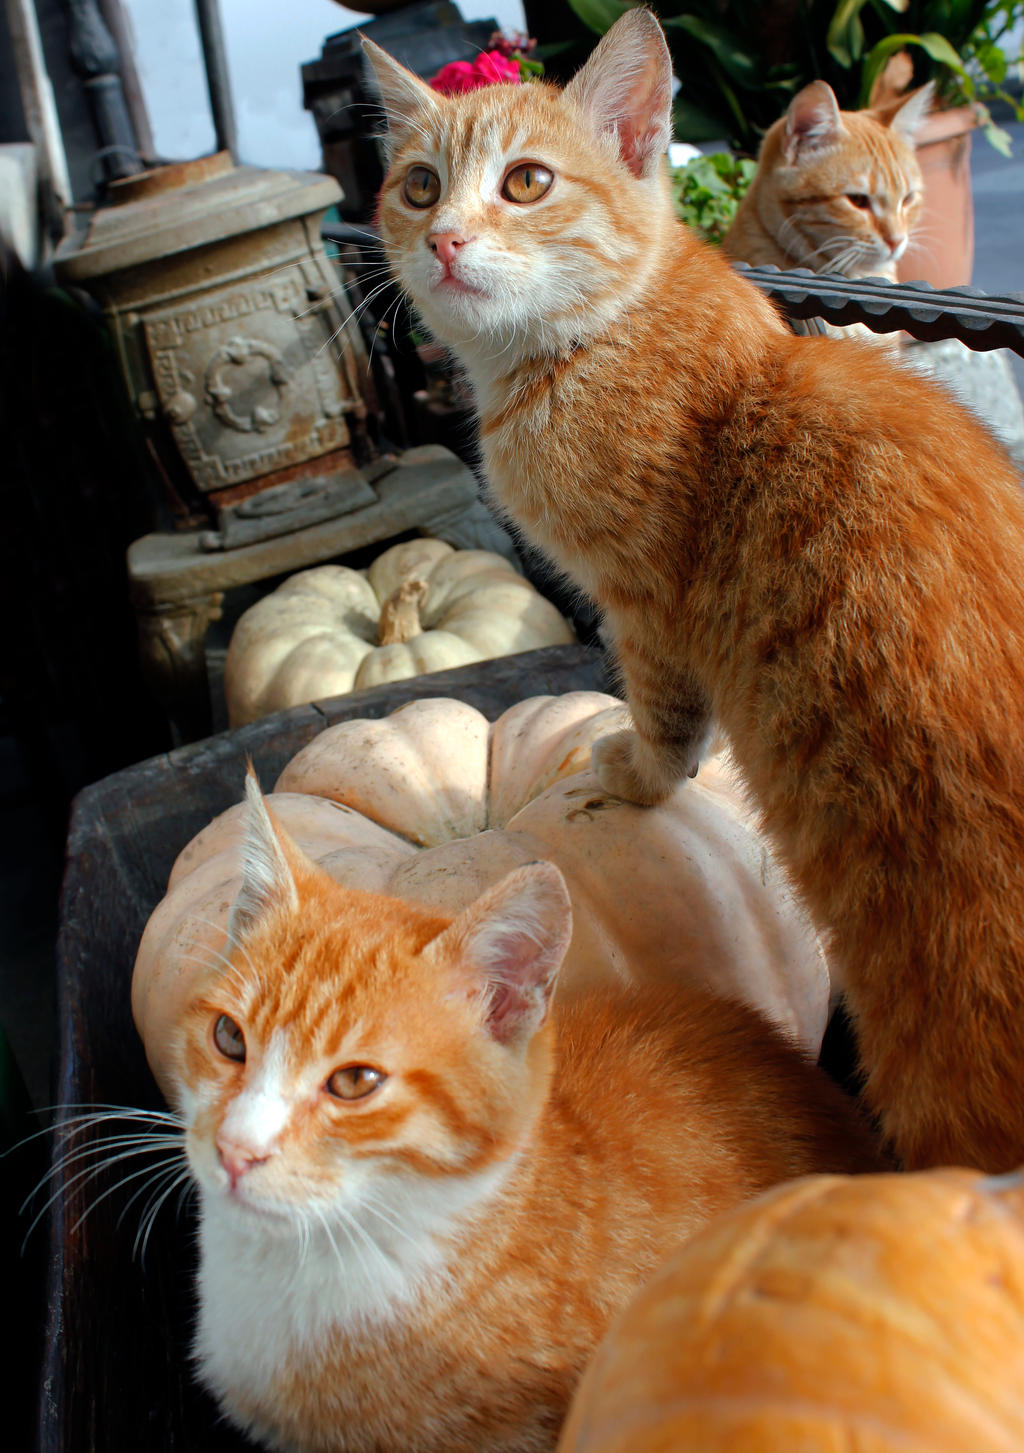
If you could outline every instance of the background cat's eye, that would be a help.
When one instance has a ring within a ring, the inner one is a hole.
[[[537,201],[549,191],[554,179],[552,173],[545,167],[531,163],[525,163],[512,168],[505,179],[502,188],[502,194],[506,199],[518,204],[523,204]]]
[[[342,1067],[335,1071],[326,1082],[327,1091],[337,1099],[351,1101],[365,1098],[381,1086],[388,1077],[384,1072],[367,1065],[354,1064]]]
[[[440,197],[440,182],[436,173],[428,167],[418,165],[412,167],[406,175],[403,190],[404,199],[411,205],[418,208],[424,208],[434,205]]]
[[[221,1013],[214,1023],[214,1041],[218,1050],[227,1058],[239,1062],[244,1062],[246,1055],[245,1039],[241,1028],[229,1015]]]
[[[871,204],[871,200],[869,195],[861,193],[848,193],[846,198],[856,207],[863,210],[870,208]]]

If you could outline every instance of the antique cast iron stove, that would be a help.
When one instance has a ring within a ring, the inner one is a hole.
[[[341,193],[330,177],[235,166],[227,153],[150,171],[110,186],[112,205],[95,211],[85,237],[59,250],[58,278],[86,288],[104,308],[133,402],[140,416],[177,524],[187,527],[206,521],[220,528],[204,537],[205,547],[221,548],[295,528],[292,510],[303,524],[374,503],[372,488],[357,470],[374,459],[365,421],[373,402],[360,334],[344,321],[349,311],[338,276],[320,244],[320,219]]]
[[[224,590],[302,568],[437,520],[475,499],[474,479],[452,454],[438,448],[383,454],[375,438],[376,404],[361,335],[352,322],[340,272],[327,257],[320,238],[322,214],[341,197],[338,183],[329,176],[235,166],[227,152],[156,169],[111,185],[111,204],[95,211],[84,235],[61,246],[54,265],[60,282],[85,288],[103,308],[162,489],[162,519],[128,550],[129,579],[140,627],[142,657],[154,688],[185,738],[202,733],[209,720],[204,644],[207,625],[220,614]]]

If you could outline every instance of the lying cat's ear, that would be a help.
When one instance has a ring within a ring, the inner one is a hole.
[[[363,35],[362,42],[363,50],[373,69],[380,89],[388,129],[386,134],[381,137],[389,156],[401,147],[414,129],[411,119],[416,113],[425,109],[439,112],[441,104],[438,94],[428,85],[394,59],[373,41]]]
[[[904,97],[876,109],[872,112],[881,123],[887,125],[909,142],[913,141],[931,110],[934,101],[935,83],[930,80],[926,85]]]
[[[254,772],[250,766],[245,785],[246,799],[245,835],[242,847],[242,884],[229,914],[228,933],[231,943],[237,943],[253,930],[268,913],[276,909],[294,909],[299,905],[296,885],[279,830],[271,818]]]
[[[562,875],[551,862],[535,862],[513,871],[461,913],[425,950],[441,964],[455,965],[457,974],[466,976],[466,987],[474,997],[483,996],[487,1031],[499,1042],[526,1041],[544,1024],[557,975],[572,937],[571,904]]]
[[[817,80],[802,89],[793,99],[786,113],[783,152],[786,162],[792,166],[799,159],[815,152],[827,150],[838,143],[842,130],[841,116],[834,92],[826,82]]]
[[[649,10],[637,8],[629,11],[613,24],[581,70],[573,78],[563,93],[572,99],[599,131],[617,133],[622,160],[638,178],[655,174],[671,139],[672,73],[670,57],[661,27]]]

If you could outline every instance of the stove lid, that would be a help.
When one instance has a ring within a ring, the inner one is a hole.
[[[234,165],[227,151],[145,172],[110,186],[110,202],[92,213],[85,231],[62,241],[54,260],[56,275],[63,282],[80,282],[259,230],[263,227],[325,209],[342,199],[342,190],[334,179],[324,174]]]

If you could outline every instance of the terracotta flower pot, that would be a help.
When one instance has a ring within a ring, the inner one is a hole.
[[[899,281],[925,280],[940,289],[971,284],[974,249],[974,228],[970,165],[972,133],[978,123],[972,110],[965,106],[936,112],[927,118],[917,137],[917,152],[925,182],[925,207],[917,229],[918,241],[913,241],[897,267]]]

